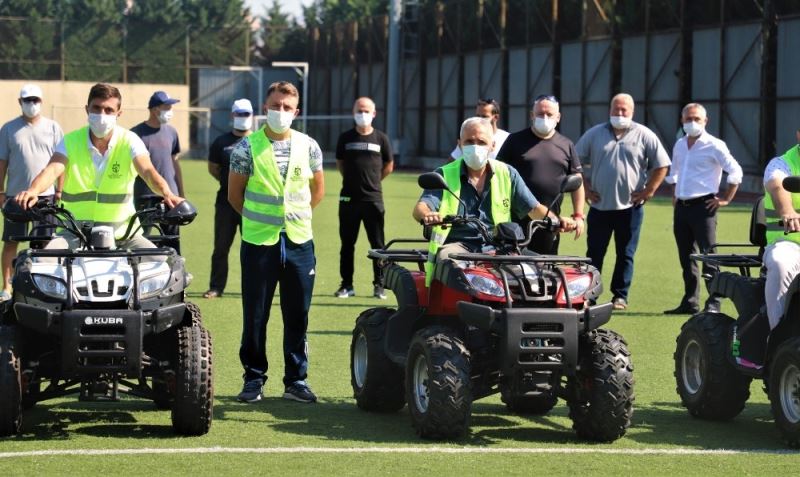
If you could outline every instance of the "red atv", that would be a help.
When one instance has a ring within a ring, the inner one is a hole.
[[[535,255],[522,251],[537,226],[557,230],[558,223],[548,218],[531,222],[526,236],[516,223],[499,224],[493,237],[476,217],[447,216],[441,225],[473,224],[495,249],[489,253],[459,253],[437,265],[430,288],[426,287],[423,266],[427,259],[427,250],[392,248],[397,244],[427,243],[426,240],[392,240],[384,249],[370,250],[369,257],[382,265],[384,286],[396,294],[398,309],[383,307],[368,309],[357,318],[351,345],[351,380],[358,407],[368,411],[395,412],[408,403],[413,427],[422,438],[453,439],[468,431],[472,401],[500,392],[508,410],[522,414],[545,414],[562,398],[567,402],[574,428],[580,437],[597,441],[614,441],[625,434],[633,412],[633,368],[625,340],[615,332],[598,328],[610,320],[613,304],[593,305],[602,290],[600,274],[585,257]],[[440,174],[428,173],[419,177],[421,188],[449,190]],[[577,189],[581,184],[580,176],[569,176],[561,186],[562,193]],[[416,264],[413,270],[403,264]]]

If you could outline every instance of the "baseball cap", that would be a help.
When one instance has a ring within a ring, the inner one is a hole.
[[[22,87],[19,98],[37,97],[41,99],[43,96],[42,90],[37,85],[31,84],[27,84]]]
[[[253,113],[253,109],[251,103],[248,99],[239,99],[234,102],[232,108],[232,113]]]
[[[178,99],[170,98],[166,92],[162,91],[157,91],[149,98],[148,109],[150,109],[159,106],[163,104],[174,104],[180,102]]]

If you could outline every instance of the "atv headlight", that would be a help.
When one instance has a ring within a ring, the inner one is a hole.
[[[139,294],[140,298],[145,298],[156,295],[162,290],[164,289],[168,282],[171,274],[168,271],[167,273],[163,273],[140,280],[139,287]]]
[[[38,290],[48,296],[55,298],[62,299],[62,300],[67,298],[67,288],[65,283],[60,279],[45,275],[33,274],[32,276],[34,283]]]
[[[482,275],[466,273],[465,276],[472,287],[477,291],[484,294],[499,297],[505,297],[505,292],[503,288],[496,280]]]
[[[582,296],[588,289],[591,284],[591,277],[585,275],[568,282],[567,287],[568,292],[570,297]]]

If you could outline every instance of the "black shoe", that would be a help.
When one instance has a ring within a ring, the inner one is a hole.
[[[705,312],[710,313],[719,313],[721,312],[720,305],[719,303],[712,303],[708,302],[710,303],[706,303],[704,310]]]
[[[284,399],[292,400],[304,403],[313,403],[317,401],[317,398],[305,381],[296,381],[285,388],[285,392],[283,396]]]
[[[687,314],[692,315],[699,311],[699,307],[685,304],[681,304],[676,308],[664,311],[663,314],[670,315],[683,315]]]

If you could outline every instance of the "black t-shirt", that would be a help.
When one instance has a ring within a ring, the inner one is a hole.
[[[227,200],[228,181],[228,177],[230,169],[230,160],[231,154],[236,145],[245,137],[243,136],[238,136],[231,132],[228,132],[217,137],[210,147],[209,151],[208,162],[220,165],[220,188],[217,197],[221,196],[225,200]]]
[[[383,166],[393,160],[390,142],[387,136],[383,132],[376,130],[367,135],[361,135],[354,128],[341,134],[338,140],[336,151],[336,159],[341,161],[343,183],[340,198],[348,198],[352,201],[364,201],[371,202],[382,201],[381,179]]]
[[[530,128],[510,134],[498,153],[496,158],[516,168],[523,180],[538,200],[547,207],[558,194],[562,181],[567,175],[575,173],[582,173],[582,165],[571,140],[557,132],[551,138],[544,140],[535,135]],[[560,201],[553,209],[560,212]]]

